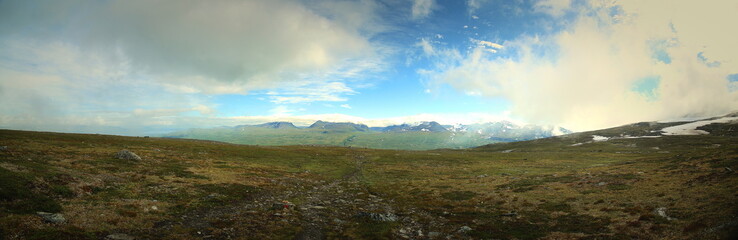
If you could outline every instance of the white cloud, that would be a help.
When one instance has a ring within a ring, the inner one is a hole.
[[[342,82],[317,82],[315,83],[307,83],[291,87],[286,87],[281,89],[268,92],[270,101],[277,104],[284,104],[305,103],[322,101],[323,102],[340,102],[347,101],[346,95],[351,95],[357,92]]]
[[[475,91],[487,96],[508,98],[512,104],[512,114],[532,122],[560,125],[578,130],[596,129],[640,121],[678,118],[682,116],[707,116],[723,114],[738,109],[738,93],[730,91],[726,76],[738,72],[738,45],[728,43],[738,35],[738,29],[725,27],[725,22],[738,22],[738,15],[729,13],[736,8],[735,4],[715,1],[708,3],[686,1],[672,1],[667,4],[645,1],[619,1],[615,5],[607,4],[603,5],[591,4],[575,9],[580,14],[568,27],[551,35],[523,36],[503,44],[511,56],[490,55],[482,48],[476,48],[461,57],[444,56],[436,71],[424,72],[430,77],[464,91]],[[654,91],[657,99],[650,99],[633,90],[637,80],[656,76],[661,80]],[[669,65],[655,57],[654,43],[663,43],[662,51],[669,56]],[[708,66],[696,56],[701,52],[711,61],[720,61],[720,67]],[[453,59],[454,63],[448,63],[446,59]]]
[[[61,42],[79,48],[83,54],[94,54],[125,62],[138,72],[185,90],[216,94],[240,92],[274,87],[297,78],[303,74],[319,74],[338,70],[343,62],[377,61],[376,46],[367,39],[374,33],[381,30],[381,23],[377,24],[374,12],[378,5],[368,1],[349,2],[345,1],[319,0],[308,7],[297,1],[276,1],[266,0],[236,1],[220,0],[204,2],[192,0],[145,1],[141,0],[123,1],[117,0],[98,2],[53,1],[45,3],[43,8],[28,7],[34,4],[27,1],[3,1],[0,13],[0,37],[21,41],[34,40]]]
[[[413,0],[412,13],[412,18],[418,20],[418,19],[422,19],[428,17],[432,12],[435,7],[435,0]]]
[[[348,109],[352,109],[352,107],[348,104],[343,104],[341,105],[340,106],[340,107]]]
[[[467,0],[467,10],[469,15],[472,15],[485,4],[488,0]]]
[[[570,9],[572,4],[572,0],[540,0],[534,4],[534,10],[536,11],[545,13],[555,17],[559,17],[563,15]]]
[[[431,56],[436,54],[434,49],[429,40],[425,38],[423,38],[415,45],[421,47],[423,51],[426,56]]]

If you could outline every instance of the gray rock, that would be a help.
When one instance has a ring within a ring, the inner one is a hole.
[[[106,237],[107,240],[134,240],[135,238],[129,235],[121,233],[116,233],[108,235]]]
[[[429,232],[428,235],[429,238],[435,238],[440,237],[441,233],[439,232]]]
[[[8,147],[6,146],[0,146],[0,151],[7,151]]]
[[[463,226],[457,231],[464,233],[464,232],[468,232],[472,230],[473,229],[468,226]]]
[[[666,214],[666,210],[668,210],[664,207],[659,207],[654,210],[654,213],[670,221],[675,220],[677,219],[670,217]]]
[[[139,156],[132,152],[124,149],[115,154],[115,158],[119,159],[128,160],[142,160]]]
[[[601,186],[603,186],[607,184],[606,182],[600,182],[596,185]]]
[[[356,216],[360,218],[368,218],[375,221],[382,222],[392,222],[397,221],[397,216],[391,213],[382,214],[380,213],[360,212],[356,215]]]
[[[62,223],[66,222],[66,220],[62,214],[58,213],[38,212],[36,214],[44,219],[45,222],[52,223]]]
[[[486,174],[481,174],[483,175],[478,175],[477,178],[484,178],[489,176]]]

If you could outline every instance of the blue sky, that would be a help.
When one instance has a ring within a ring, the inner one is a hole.
[[[171,131],[175,129],[253,124],[269,121],[291,121],[303,126],[316,120],[361,122],[373,126],[435,120],[447,124],[508,120],[525,123],[563,126],[575,130],[590,130],[635,122],[718,115],[738,110],[738,46],[734,43],[738,30],[725,27],[737,20],[738,5],[730,1],[678,1],[490,0],[318,0],[116,1],[0,1],[0,102],[0,128],[77,132],[96,132],[133,135]]]

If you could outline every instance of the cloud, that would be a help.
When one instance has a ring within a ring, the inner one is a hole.
[[[534,3],[534,11],[545,13],[555,17],[560,17],[565,14],[566,11],[569,10],[572,4],[572,0],[542,0]]]
[[[281,89],[268,92],[267,93],[271,102],[278,104],[284,104],[305,103],[321,101],[326,102],[341,102],[349,100],[344,96],[354,94],[357,92],[342,82],[329,82],[325,83],[321,82],[316,83],[312,83],[290,87],[286,87]]]
[[[128,64],[137,71],[173,85],[194,89],[207,93],[232,93],[273,87],[282,82],[297,78],[300,74],[333,71],[345,60],[361,61],[376,58],[375,46],[367,39],[379,29],[366,22],[377,20],[372,18],[376,5],[371,2],[319,1],[308,7],[296,1],[274,1],[266,0],[238,1],[220,0],[204,2],[194,0],[150,1],[135,0],[131,1],[51,1],[43,3],[23,1],[3,1],[0,12],[0,32],[5,38],[46,40],[62,42],[78,47],[85,53],[103,55],[110,53]],[[360,9],[354,13],[341,10]]]
[[[472,15],[485,4],[489,0],[467,0],[467,10],[469,15]]]
[[[436,54],[434,49],[430,42],[427,38],[423,38],[415,45],[421,47],[423,51],[426,56],[431,56]]]
[[[413,0],[412,13],[412,18],[416,20],[422,19],[428,17],[432,12],[435,7],[435,0]]]
[[[524,35],[504,43],[503,55],[491,55],[482,48],[475,48],[464,54],[442,56],[435,70],[424,71],[426,75],[440,83],[446,83],[460,90],[477,92],[490,97],[504,97],[512,103],[512,114],[530,122],[555,124],[579,130],[596,129],[647,120],[658,120],[691,116],[707,116],[723,114],[738,109],[738,93],[730,91],[727,76],[738,72],[738,45],[728,43],[733,36],[738,36],[738,29],[721,27],[727,22],[738,22],[738,16],[729,12],[737,8],[733,3],[713,1],[708,4],[689,1],[672,1],[666,6],[660,3],[637,1],[619,1],[615,3],[594,1],[573,9],[579,15],[565,28],[547,35]],[[649,97],[634,90],[636,83],[650,78],[658,78],[657,86],[651,89],[656,97]],[[707,64],[699,58],[699,54],[710,60],[721,64]]]
[[[279,103],[301,103],[317,101],[344,101],[358,88],[371,85],[370,77],[384,70],[384,47],[368,39],[386,29],[375,12],[381,7],[372,1],[317,0],[312,2],[259,0],[245,1],[218,0],[205,2],[193,0],[131,1],[0,1],[0,103],[0,127],[17,129],[134,134],[159,129],[204,126],[225,121],[217,117],[211,95],[224,94],[249,94],[271,90],[274,94],[264,99]]]
[[[340,106],[340,107],[348,109],[352,109],[352,107],[348,104],[343,104],[341,105]]]

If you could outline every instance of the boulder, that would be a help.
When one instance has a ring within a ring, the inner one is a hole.
[[[128,160],[141,160],[141,158],[139,156],[132,152],[124,149],[120,151],[115,154],[115,158],[119,159]]]
[[[363,212],[359,212],[356,216],[360,218],[366,218],[370,219],[374,221],[383,222],[392,222],[397,221],[397,216],[391,213],[382,214],[380,213]]]
[[[36,214],[44,219],[45,222],[52,223],[62,223],[66,222],[66,220],[62,214],[58,213],[38,212]]]

